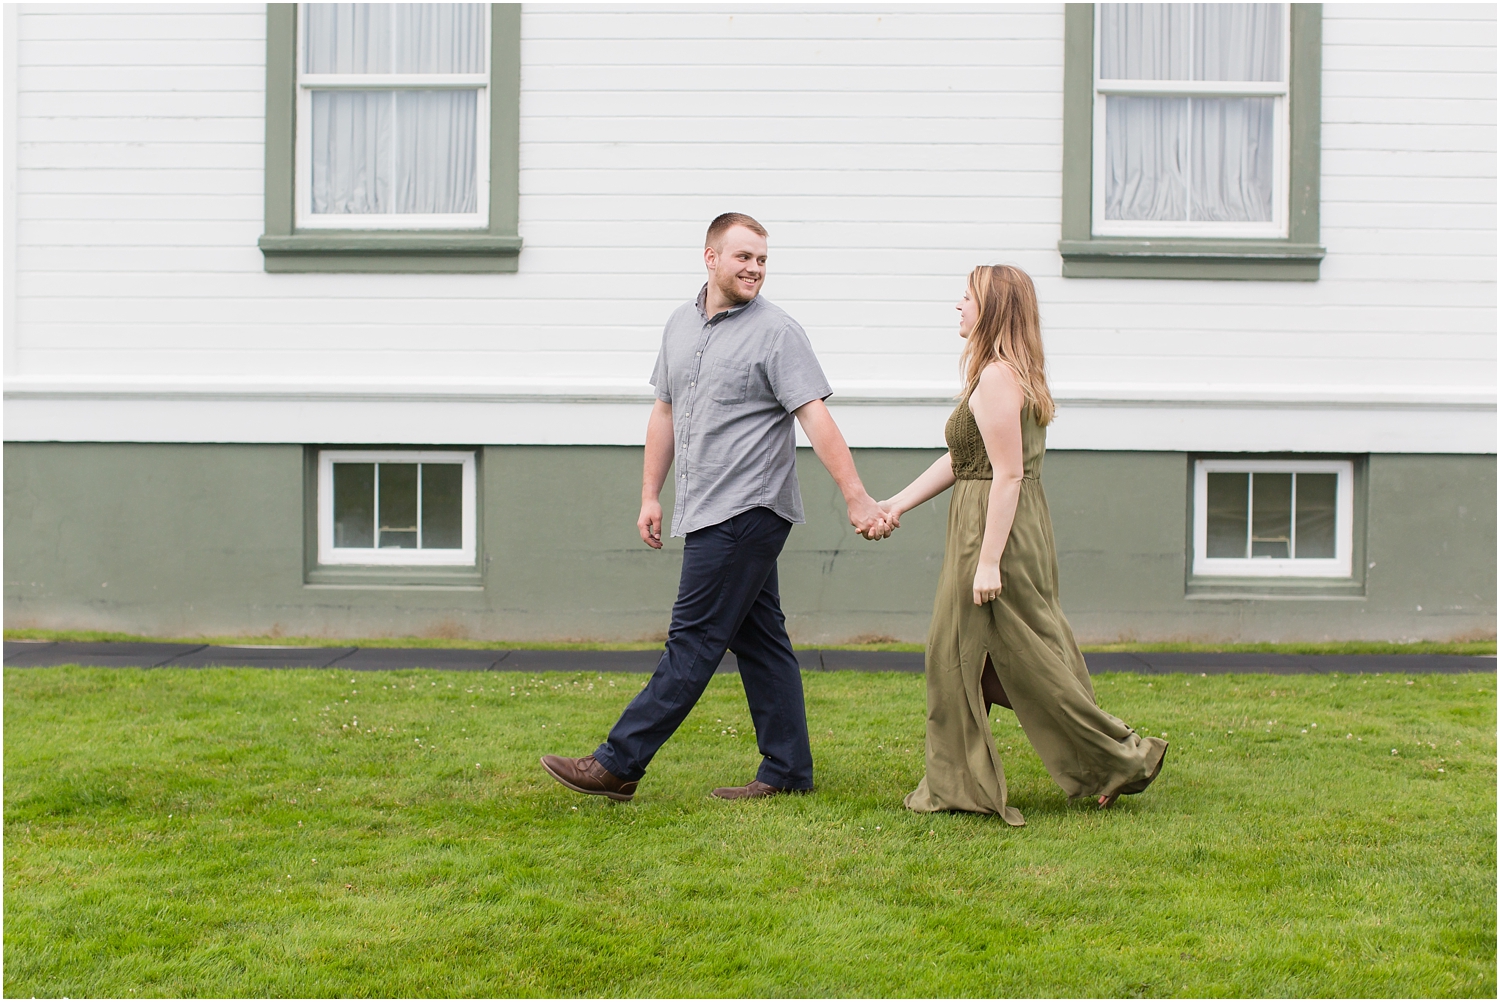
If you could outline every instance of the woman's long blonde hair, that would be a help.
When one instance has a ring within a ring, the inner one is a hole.
[[[1030,277],[1021,269],[1008,265],[978,266],[970,273],[968,291],[978,307],[977,320],[967,338],[960,362],[965,375],[964,400],[978,387],[983,369],[994,360],[1005,364],[1015,373],[1037,423],[1042,426],[1048,425],[1055,415],[1055,405],[1047,384],[1036,291]]]

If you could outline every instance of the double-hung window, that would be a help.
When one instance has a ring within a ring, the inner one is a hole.
[[[266,231],[259,241],[267,271],[514,271],[521,243],[518,232],[519,4],[329,4],[267,4]]]
[[[1286,233],[1288,16],[1286,4],[1101,4],[1096,7],[1094,113],[1093,230],[1096,235],[1278,237]]]
[[[1276,460],[1204,459],[1196,461],[1194,474],[1193,574],[1198,577],[1350,578],[1353,571],[1354,529],[1354,464],[1347,460]]]
[[[1315,278],[1322,249],[1316,246],[1317,94],[1315,46],[1320,22],[1313,4],[1121,4],[1069,5],[1065,105],[1064,275],[1078,277]]]
[[[304,228],[409,229],[482,229],[487,227],[489,142],[488,123],[489,8],[487,4],[310,4],[299,4],[296,165],[297,225]]]

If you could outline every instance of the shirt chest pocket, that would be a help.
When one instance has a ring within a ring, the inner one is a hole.
[[[750,363],[733,360],[716,360],[711,363],[709,374],[709,388],[713,400],[719,403],[730,404],[741,403],[745,401],[752,367]]]

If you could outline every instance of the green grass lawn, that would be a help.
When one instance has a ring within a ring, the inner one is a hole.
[[[919,675],[816,673],[805,677],[819,788],[812,796],[730,804],[706,798],[709,787],[751,779],[758,757],[738,678],[719,677],[627,806],[574,795],[552,783],[536,763],[542,752],[588,753],[644,678],[640,675],[62,668],[5,671],[5,992],[7,996],[931,995],[1494,996],[1496,992],[1495,676],[1100,676],[1100,702],[1144,731],[1169,734],[1172,750],[1156,786],[1106,812],[1064,800],[1006,710],[994,717],[1022,830],[985,816],[913,816],[900,803],[922,774],[923,680]]]

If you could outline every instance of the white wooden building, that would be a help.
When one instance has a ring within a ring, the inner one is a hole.
[[[930,462],[958,384],[954,302],[974,264],[1013,262],[1036,279],[1058,417],[1049,434],[1047,486],[1057,525],[1064,601],[1082,638],[1493,637],[1495,608],[1496,43],[1493,5],[427,5],[429,13],[339,5],[23,5],[5,5],[5,596],[7,625],[146,632],[442,633],[480,637],[637,639],[664,629],[677,567],[635,541],[639,460],[661,323],[700,287],[703,228],[720,211],[750,212],[771,230],[767,295],[807,328],[836,393],[829,403],[878,497]],[[810,518],[782,559],[784,599],[795,640],[922,639],[941,552],[941,506],[878,548],[852,537],[813,462],[802,475]],[[459,543],[422,547],[373,515],[376,536],[335,540],[334,467],[361,461],[394,466],[458,464],[452,502]],[[1299,509],[1267,500],[1298,474],[1329,511],[1306,515],[1307,557],[1294,554]],[[1237,516],[1210,492],[1244,492],[1254,473],[1265,486],[1238,516],[1245,553],[1212,548]],[[448,172],[436,195],[422,172]]]

